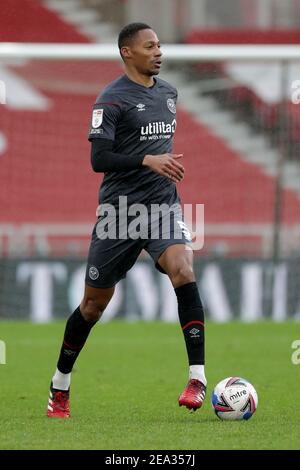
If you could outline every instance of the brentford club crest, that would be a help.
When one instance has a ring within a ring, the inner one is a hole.
[[[103,119],[103,114],[104,110],[102,109],[95,109],[97,110],[93,110],[92,121],[92,126],[93,128],[97,128],[101,126]]]
[[[174,115],[176,112],[176,105],[173,99],[169,98],[168,100],[167,98],[167,106],[170,112],[172,112]]]
[[[96,280],[99,276],[99,272],[97,268],[95,266],[91,266],[89,269],[89,276],[92,280]]]

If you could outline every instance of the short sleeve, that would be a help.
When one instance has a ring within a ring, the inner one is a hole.
[[[121,115],[121,107],[118,103],[108,102],[97,102],[93,107],[90,127],[88,139],[90,141],[96,138],[102,138],[111,140],[115,140],[115,133],[117,125]]]

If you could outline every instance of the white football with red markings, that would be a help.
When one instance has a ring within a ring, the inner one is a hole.
[[[217,416],[223,420],[247,420],[252,417],[258,405],[258,396],[256,391],[252,384],[246,379],[239,377],[228,377],[219,382],[214,388],[211,399],[213,407]]]

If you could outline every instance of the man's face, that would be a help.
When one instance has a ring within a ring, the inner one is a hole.
[[[126,63],[133,65],[139,73],[150,76],[159,74],[161,64],[161,58],[162,54],[160,48],[160,44],[156,34],[152,29],[145,29],[138,32],[134,37],[130,46],[122,48],[122,53]]]

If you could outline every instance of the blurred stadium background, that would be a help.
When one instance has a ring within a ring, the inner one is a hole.
[[[300,95],[296,80],[300,80],[300,62],[287,60],[241,61],[225,59],[187,63],[165,62],[161,76],[179,89],[178,124],[174,149],[184,153],[186,177],[179,187],[183,203],[205,204],[205,243],[203,249],[195,253],[197,280],[210,319],[221,322],[236,318],[251,321],[267,318],[278,321],[300,318],[300,102]],[[122,72],[121,61],[28,59],[0,57],[0,79],[2,90],[0,109],[0,319],[30,319],[39,323],[66,317],[79,303],[83,289],[85,262],[91,232],[95,219],[99,178],[90,168],[87,136],[92,105],[100,89]],[[146,0],[2,0],[0,11],[0,44],[11,42],[24,43],[115,44],[119,29],[130,21],[143,21],[152,25],[164,43],[180,44],[225,45],[251,44],[259,50],[260,45],[296,45],[300,43],[300,0]],[[119,286],[103,319],[118,318],[177,321],[176,300],[168,279],[156,272],[149,258],[144,255]]]

